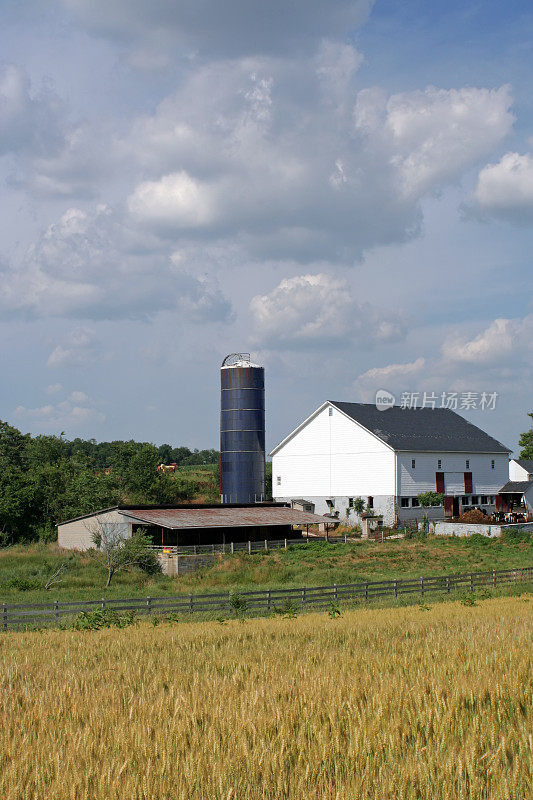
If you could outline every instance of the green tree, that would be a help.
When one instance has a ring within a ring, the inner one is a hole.
[[[425,508],[429,507],[442,506],[444,499],[444,495],[433,491],[428,491],[418,495],[417,499],[418,499],[420,506]]]
[[[139,531],[130,538],[124,537],[124,526],[120,523],[114,523],[93,521],[91,533],[95,549],[90,551],[90,555],[106,569],[107,575],[106,587],[109,587],[114,576],[118,572],[137,568],[150,574],[161,572],[160,562],[151,547],[151,542],[148,536]]]
[[[521,448],[520,457],[524,459],[533,459],[533,425],[529,430],[521,434],[519,441],[519,444]],[[533,421],[533,412],[529,412],[528,415]]]

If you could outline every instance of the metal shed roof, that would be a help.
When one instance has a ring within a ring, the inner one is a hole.
[[[500,494],[513,493],[523,493],[528,491],[533,486],[533,482],[529,481],[510,481],[502,487],[499,491]]]
[[[220,506],[208,508],[177,508],[127,509],[119,508],[120,512],[129,517],[149,524],[171,529],[234,527],[267,526],[298,525],[310,525],[328,522],[325,517],[286,507],[271,507],[263,506],[241,507]]]

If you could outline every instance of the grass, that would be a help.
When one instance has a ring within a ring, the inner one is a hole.
[[[486,600],[471,608],[455,603],[416,608],[370,609],[345,612],[339,617],[311,614],[293,619],[256,619],[243,622],[150,625],[144,622],[130,628],[93,631],[54,631],[0,635],[0,795],[3,800],[78,800],[242,800],[465,800],[521,800],[530,796],[532,769],[533,694],[531,663],[533,603],[520,598]]]
[[[533,565],[533,536],[523,535],[523,542],[508,536],[500,539],[440,537],[428,537],[425,541],[407,540],[330,545],[321,541],[269,553],[241,554],[219,558],[213,567],[176,578],[149,576],[137,572],[118,574],[109,590],[104,590],[105,578],[104,571],[84,554],[60,552],[55,545],[17,546],[0,550],[0,602],[49,602],[55,600],[90,599],[166,595],[297,586],[314,586],[358,581],[427,576]],[[68,568],[61,582],[48,591],[43,588],[48,577],[62,561],[67,561]]]

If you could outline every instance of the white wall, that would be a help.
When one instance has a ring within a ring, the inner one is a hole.
[[[472,472],[473,494],[494,495],[508,480],[508,454],[485,454],[429,453],[398,453],[398,496],[415,496],[426,491],[436,491],[436,472],[443,472],[445,476],[445,494],[464,495],[464,472]],[[437,465],[440,457],[442,464],[440,470]],[[411,465],[412,459],[415,459],[415,469]],[[495,463],[494,469],[490,468],[493,459]],[[466,460],[469,460],[469,468],[466,467]]]
[[[94,532],[99,529],[100,524],[107,524],[120,525],[121,534],[126,538],[132,537],[132,523],[116,510],[114,510],[101,514],[95,514],[85,518],[64,523],[58,525],[58,546],[67,549],[87,550],[94,547],[92,537]]]
[[[316,415],[272,457],[273,471],[273,494],[274,498],[301,497],[307,499],[314,497],[343,496],[394,495],[394,452],[386,445],[333,406],[331,417],[327,406]],[[282,484],[277,484],[279,476]]]
[[[509,464],[509,480],[514,481],[525,481],[530,480],[530,473],[526,470],[513,459]]]

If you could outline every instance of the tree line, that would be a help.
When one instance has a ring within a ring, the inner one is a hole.
[[[78,438],[69,441],[64,436],[26,435],[7,423],[0,421],[0,543],[54,539],[57,522],[120,503],[169,504],[199,499],[211,502],[218,500],[218,452],[214,450],[191,450],[187,447],[157,446],[151,443],[130,441],[97,442]],[[192,470],[169,474],[157,472],[158,464],[172,462],[182,467],[193,465],[212,465],[206,479]]]

